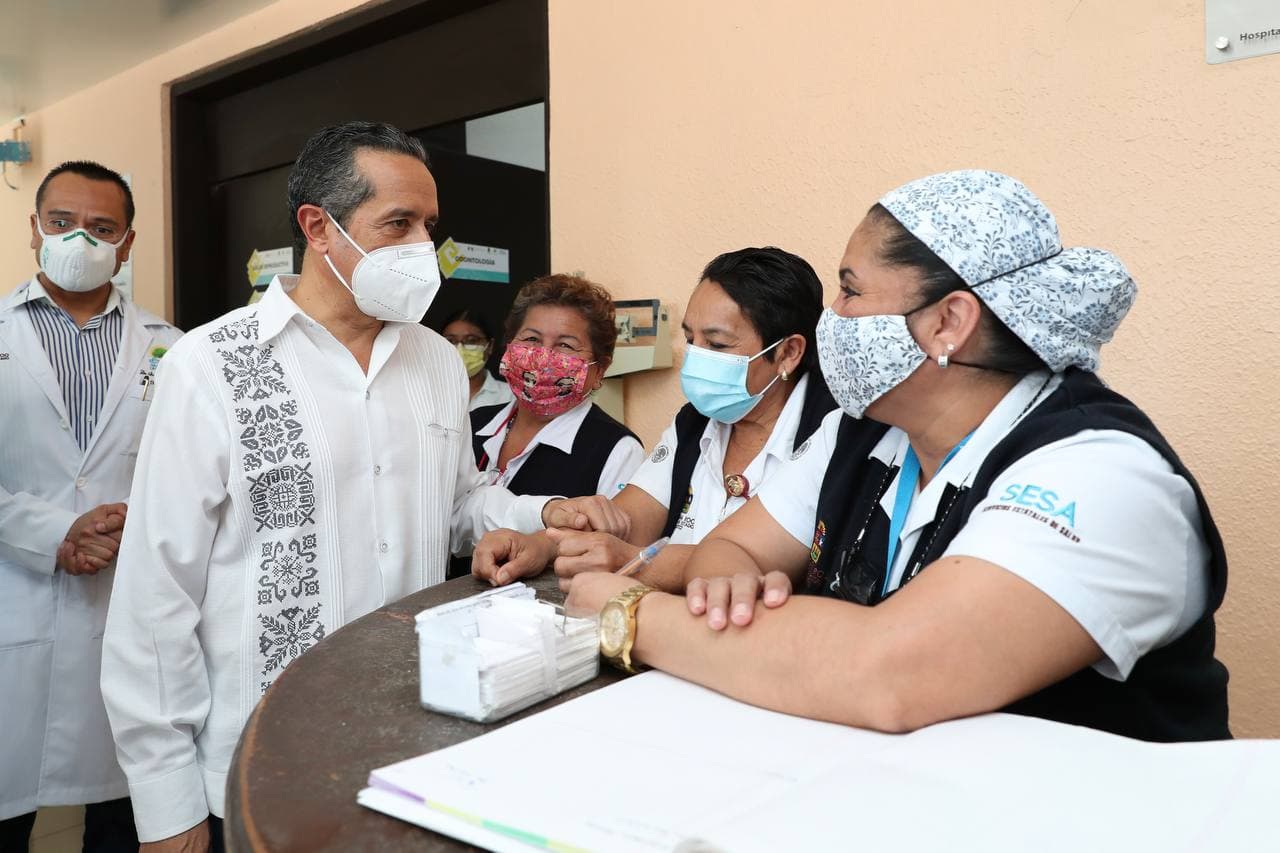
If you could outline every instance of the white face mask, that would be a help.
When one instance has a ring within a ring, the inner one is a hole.
[[[844,411],[852,417],[860,419],[871,404],[909,377],[928,358],[910,333],[905,315],[876,315],[857,317],[840,317],[828,307],[821,316],[816,331],[817,346],[821,368],[831,393]]]
[[[434,244],[430,241],[388,246],[367,253],[353,240],[336,220],[326,212],[337,229],[363,257],[355,266],[350,284],[340,275],[327,253],[325,259],[334,274],[353,294],[357,307],[368,316],[385,321],[420,322],[440,288],[441,280]]]
[[[107,284],[117,269],[117,252],[128,236],[128,232],[115,245],[90,236],[84,229],[76,229],[62,234],[46,235],[37,220],[37,230],[43,240],[39,255],[40,268],[51,282],[64,291],[77,292],[87,292]]]

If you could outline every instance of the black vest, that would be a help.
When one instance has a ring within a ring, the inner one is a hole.
[[[671,536],[681,516],[688,508],[692,499],[691,485],[693,472],[701,452],[700,441],[709,419],[697,411],[690,402],[677,413],[675,420],[676,448],[673,464],[671,490],[668,503],[668,516],[662,535]],[[807,373],[809,378],[793,444],[793,452],[809,439],[821,424],[826,415],[836,408],[836,403],[819,371],[812,370]]]
[[[1137,436],[1158,451],[1194,491],[1210,556],[1210,580],[1206,613],[1179,639],[1140,658],[1127,680],[1118,682],[1087,668],[1002,710],[1084,726],[1150,741],[1188,741],[1228,739],[1227,670],[1214,656],[1215,636],[1214,613],[1223,600],[1227,579],[1227,562],[1223,544],[1199,485],[1151,421],[1133,403],[1107,388],[1093,373],[1070,369],[1058,389],[1033,410],[987,456],[969,489],[948,488],[939,499],[939,517],[921,532],[904,577],[937,559],[986,495],[995,479],[1017,460],[1042,447],[1085,430],[1115,430]],[[877,506],[897,469],[868,457],[888,428],[871,420],[842,420],[836,447],[821,489],[806,592],[875,604],[884,575],[889,522]],[[868,561],[879,573],[871,579]]]
[[[636,438],[632,432],[593,403],[578,430],[569,454],[547,444],[539,444],[522,464],[506,488],[518,495],[557,495],[567,497],[579,497],[597,494],[601,473],[618,441],[628,436]],[[477,434],[478,430],[486,426],[507,404],[479,408],[471,413],[474,453],[478,467],[483,467],[485,437]]]

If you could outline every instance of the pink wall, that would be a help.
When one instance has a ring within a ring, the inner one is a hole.
[[[808,257],[829,282],[847,235],[878,194],[915,176],[950,168],[982,165],[1022,177],[1058,214],[1066,242],[1112,248],[1126,261],[1142,288],[1137,306],[1103,359],[1106,378],[1149,410],[1202,479],[1228,543],[1234,572],[1221,620],[1220,653],[1232,670],[1233,721],[1239,734],[1280,737],[1280,574],[1272,569],[1275,523],[1266,510],[1280,467],[1270,440],[1280,368],[1280,340],[1270,308],[1280,256],[1280,137],[1273,96],[1280,84],[1280,55],[1213,67],[1204,64],[1202,0],[971,0],[965,3],[899,0],[804,4],[779,0],[651,0],[645,3],[550,0],[552,240],[555,268],[584,270],[625,296],[659,296],[673,304],[675,326],[700,266],[720,250],[775,243]],[[356,0],[282,0],[29,117],[37,160],[20,171],[18,194],[0,187],[0,275],[14,285],[33,271],[24,229],[36,183],[45,170],[63,159],[92,156],[133,175],[139,210],[134,286],[140,303],[163,313],[168,307],[166,84],[360,5]],[[650,444],[682,400],[674,370],[630,380],[628,420]]]

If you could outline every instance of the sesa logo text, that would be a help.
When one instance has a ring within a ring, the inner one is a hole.
[[[1070,526],[1075,527],[1076,501],[1067,502],[1055,492],[1038,485],[1010,484],[999,500],[1004,503],[1010,503],[1034,509],[1047,514],[1051,518],[1064,518]]]

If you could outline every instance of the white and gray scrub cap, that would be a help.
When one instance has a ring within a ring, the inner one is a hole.
[[[1055,372],[1074,366],[1093,372],[1098,367],[1100,346],[1110,340],[1135,300],[1137,287],[1118,257],[1098,248],[1062,248],[1055,217],[1022,182],[1003,174],[982,170],[963,170],[932,175],[907,184],[886,194],[879,202],[910,232],[950,266],[1003,322]]]

